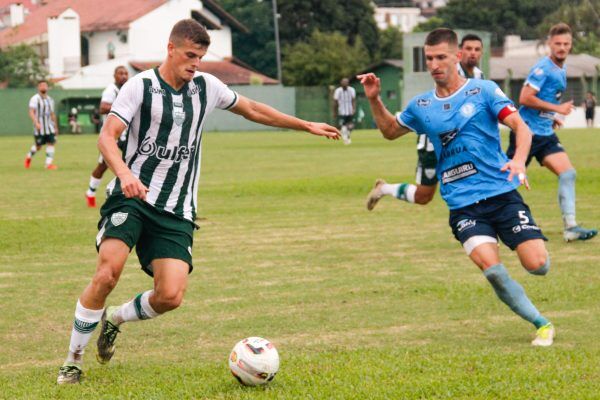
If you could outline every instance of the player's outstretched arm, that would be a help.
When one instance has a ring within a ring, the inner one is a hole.
[[[257,102],[239,95],[239,99],[236,105],[229,110],[234,113],[240,115],[249,120],[260,124],[287,129],[300,130],[308,132],[314,135],[327,137],[336,140],[340,138],[340,133],[336,128],[324,123],[320,123],[307,121],[285,114],[263,103]]]
[[[148,190],[137,177],[135,177],[122,159],[121,153],[117,146],[116,140],[126,128],[126,125],[118,118],[113,115],[109,115],[104,124],[100,133],[98,141],[98,147],[105,161],[109,167],[119,179],[123,193],[128,199],[133,197],[145,200]]]
[[[561,104],[555,104],[541,100],[536,95],[538,91],[531,86],[525,85],[521,90],[519,99],[519,103],[527,107],[542,111],[549,112],[556,112],[560,114],[567,115],[571,113],[574,108],[572,100]]]
[[[398,124],[396,118],[385,107],[380,97],[380,80],[374,73],[369,73],[356,76],[358,77],[365,90],[365,94],[368,99],[376,124],[378,128],[386,139],[393,140],[409,132],[410,130]]]
[[[512,180],[514,176],[518,177],[521,184],[523,184],[528,190],[530,187],[526,175],[526,162],[530,149],[532,141],[532,133],[526,123],[523,121],[518,112],[514,112],[502,120],[502,123],[512,129],[516,137],[516,149],[512,160],[511,160],[503,166],[501,170],[510,172],[508,180]]]

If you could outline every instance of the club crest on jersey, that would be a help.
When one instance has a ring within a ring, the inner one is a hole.
[[[175,146],[171,147],[163,146],[157,146],[154,138],[147,137],[138,149],[138,153],[149,157],[154,156],[161,160],[170,160],[177,163],[189,158],[194,152],[196,146]]]
[[[458,129],[454,129],[449,131],[443,132],[439,134],[439,137],[442,143],[442,146],[446,146],[452,141],[455,139],[458,133]]]
[[[173,119],[175,123],[177,126],[181,126],[183,123],[185,119],[185,112],[183,108],[183,103],[175,102],[173,104]]]
[[[118,212],[114,213],[113,213],[111,217],[111,222],[114,226],[118,226],[124,223],[126,220],[128,216],[128,213]]]
[[[443,104],[443,110],[446,111],[450,110],[451,108],[451,107],[450,103],[447,103]]]
[[[460,113],[465,117],[469,117],[473,115],[475,111],[475,107],[474,104],[470,103],[465,103],[460,109]]]
[[[417,106],[422,107],[427,107],[431,104],[431,100],[429,99],[418,99],[417,102]]]

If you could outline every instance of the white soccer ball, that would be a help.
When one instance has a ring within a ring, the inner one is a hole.
[[[269,341],[259,337],[249,337],[242,340],[235,345],[229,357],[229,366],[231,371],[234,376],[242,385],[249,386],[253,386],[264,385],[273,380],[279,369],[279,357],[276,347]]]

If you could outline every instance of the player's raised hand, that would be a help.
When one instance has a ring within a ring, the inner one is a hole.
[[[569,115],[574,109],[573,100],[570,100],[570,101],[563,103],[558,106],[558,108],[557,112],[563,115]]]
[[[561,118],[555,116],[555,117],[553,120],[552,128],[553,130],[557,130],[563,127],[564,125],[564,120]]]
[[[357,75],[357,80],[358,78],[365,89],[365,93],[366,97],[370,99],[374,99],[378,97],[380,93],[381,87],[380,79],[376,75],[372,73]]]
[[[520,184],[525,186],[527,190],[530,190],[530,186],[526,174],[526,168],[525,163],[513,160],[509,160],[501,169],[502,172],[509,171],[509,175],[507,179],[508,181],[512,181],[512,179],[516,176],[518,177]]]
[[[307,130],[310,133],[314,135],[327,137],[329,139],[340,140],[340,133],[338,129],[325,123],[309,122]]]
[[[121,187],[125,197],[130,198],[138,198],[142,200],[146,200],[146,195],[149,190],[141,181],[130,172],[128,172],[119,177],[121,183]]]

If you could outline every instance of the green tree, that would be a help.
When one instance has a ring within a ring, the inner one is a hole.
[[[29,87],[35,87],[37,81],[46,77],[46,73],[39,57],[31,47],[26,45],[18,45],[4,50],[0,50],[0,81],[8,81],[8,87],[14,88]]]
[[[240,32],[234,29],[232,33],[234,55],[242,61],[268,76],[275,77],[277,73],[275,40],[274,36],[272,2],[268,0],[221,0],[220,5],[251,30],[249,33]]]
[[[442,18],[435,16],[433,16],[427,20],[417,25],[413,30],[413,32],[428,32],[435,29],[442,27],[448,27],[446,23]]]
[[[353,45],[348,44],[346,37],[339,32],[325,33],[315,29],[307,41],[289,45],[284,48],[285,60],[283,67],[283,78],[285,85],[308,86],[327,85],[337,83],[342,77],[349,77],[358,71],[365,68],[369,62],[369,57],[361,39],[357,38]]]
[[[380,36],[379,45],[379,59],[403,59],[403,36],[402,32],[398,29],[391,27],[387,28],[387,29],[380,31],[379,38]]]
[[[559,22],[565,22],[570,26],[573,32],[573,53],[585,53],[600,57],[600,0],[585,0],[576,5],[572,5],[565,4],[549,15],[544,20],[538,27],[538,34],[540,38],[546,37],[551,26]]]

